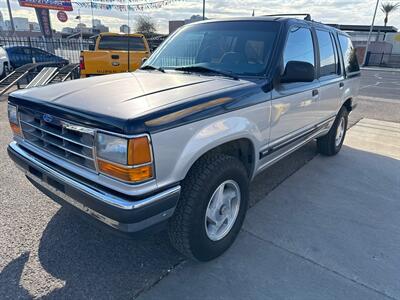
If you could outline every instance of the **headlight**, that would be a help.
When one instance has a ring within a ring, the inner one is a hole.
[[[128,144],[128,140],[124,138],[119,137],[101,133],[97,133],[97,156],[106,160],[117,163],[126,165],[127,163]]]
[[[145,136],[136,137],[131,139],[126,138],[103,133],[98,133],[96,146],[98,170],[102,173],[127,182],[141,182],[153,178],[153,161],[149,137]]]
[[[11,129],[15,135],[21,135],[21,129],[19,125],[18,113],[17,112],[17,107],[13,105],[9,104],[8,105],[8,117]]]

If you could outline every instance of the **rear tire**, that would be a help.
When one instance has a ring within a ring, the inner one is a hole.
[[[249,193],[248,189],[249,181],[247,172],[243,164],[234,157],[222,154],[215,154],[205,156],[196,162],[183,182],[182,187],[181,197],[173,217],[169,220],[169,236],[172,244],[181,253],[190,258],[201,261],[209,261],[219,256],[229,248],[237,236],[243,223],[247,209]]]
[[[336,155],[340,150],[343,144],[345,137],[347,129],[348,123],[348,112],[346,108],[342,107],[339,112],[331,128],[327,134],[317,139],[317,146],[318,150],[322,155],[331,156]]]

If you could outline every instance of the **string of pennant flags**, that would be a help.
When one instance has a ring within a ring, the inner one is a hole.
[[[156,1],[148,0],[92,0],[94,1],[86,0],[82,0],[79,2],[93,2],[102,3],[113,4],[118,3],[122,4],[133,3],[139,3],[154,2],[158,2],[161,0]]]
[[[132,11],[143,11],[149,9],[160,8],[168,5],[175,2],[181,2],[185,0],[161,0],[156,1],[136,0],[96,0],[94,1],[73,1],[72,3],[76,4],[81,8],[90,8],[103,10]]]

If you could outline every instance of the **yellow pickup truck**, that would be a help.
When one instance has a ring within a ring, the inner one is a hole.
[[[82,78],[96,75],[100,75],[133,71],[137,69],[141,66],[143,58],[148,58],[150,55],[150,50],[146,38],[141,34],[128,34],[106,33],[101,33],[97,38],[94,51],[81,51],[80,60],[80,73]]]

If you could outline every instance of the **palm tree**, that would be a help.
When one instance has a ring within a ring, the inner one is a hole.
[[[386,28],[388,21],[388,17],[390,13],[394,11],[398,8],[400,7],[400,3],[393,3],[387,2],[389,3],[382,3],[381,7],[381,11],[385,14],[384,25]]]

